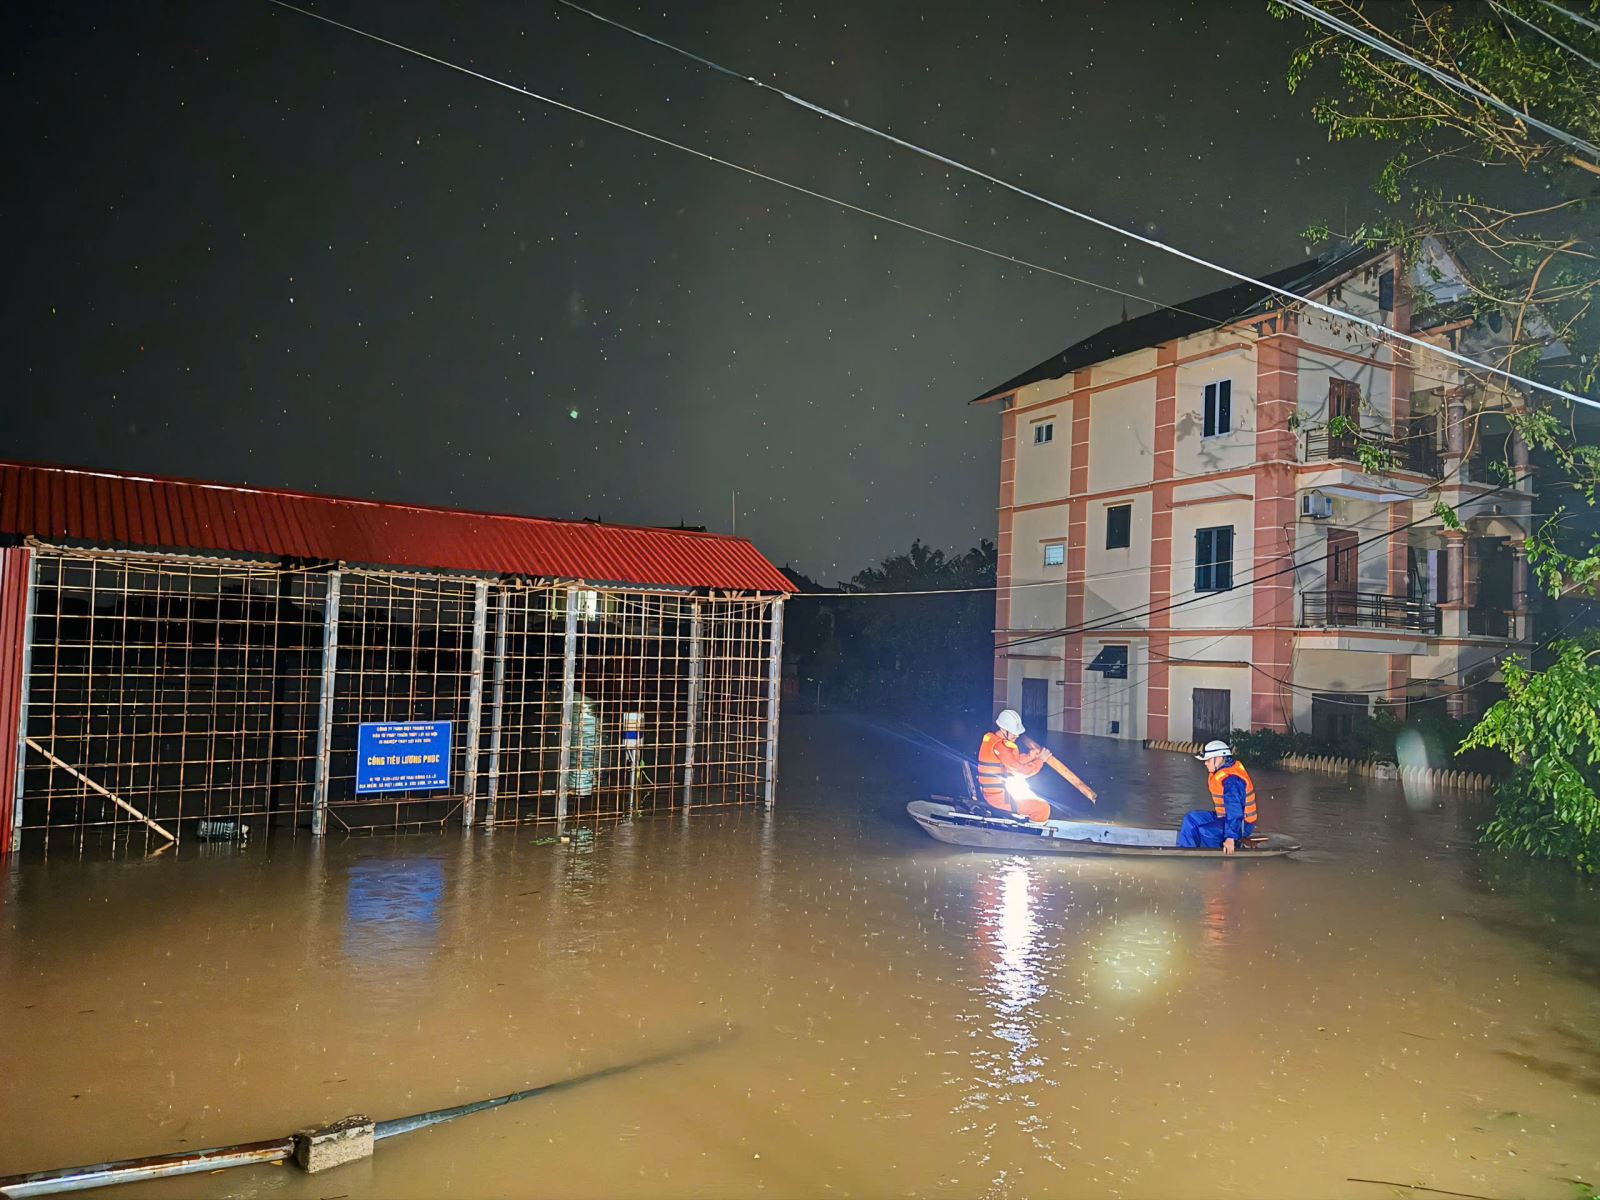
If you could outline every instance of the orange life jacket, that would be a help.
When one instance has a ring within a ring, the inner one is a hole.
[[[1210,776],[1208,780],[1216,816],[1224,819],[1227,815],[1225,797],[1225,781],[1229,778],[1237,778],[1243,781],[1246,789],[1243,820],[1253,825],[1257,820],[1256,792],[1250,774],[1236,761],[1232,761]]]
[[[1013,809],[1005,786],[1008,775],[1013,772],[1030,775],[1038,771],[1038,764],[1025,762],[1025,755],[1016,742],[995,731],[984,734],[978,755],[977,782],[986,800],[997,807]]]

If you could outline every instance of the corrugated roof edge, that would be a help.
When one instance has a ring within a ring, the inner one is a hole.
[[[373,506],[378,508],[410,510],[425,513],[502,519],[578,528],[598,525],[604,528],[753,544],[749,540],[735,535],[680,528],[533,516],[521,514],[366,498],[246,484],[233,484],[180,477],[123,472],[65,464],[5,459],[0,459],[0,468],[57,471],[125,482],[166,484],[220,491]]]
[[[611,575],[599,576],[608,582],[672,588],[685,586],[786,595],[792,591],[789,581],[746,537],[664,527],[602,523],[445,507],[137,473],[63,464],[0,460],[0,472],[95,482],[95,486],[129,484],[261,501],[269,499],[348,510],[359,508],[382,513],[409,513],[420,519],[502,521],[516,527],[562,531],[580,536],[587,530],[648,540],[663,549],[699,547],[695,561],[716,563],[718,580],[686,584],[683,578],[617,579]],[[298,556],[244,544],[186,544],[177,547],[151,537],[112,537],[85,528],[81,537],[66,529],[51,533],[39,529],[0,528],[0,534],[91,545],[185,552],[238,553],[269,558],[329,556],[310,554]],[[497,573],[443,562],[422,564],[412,559],[374,560],[354,553],[340,556],[340,561],[456,573]],[[593,580],[570,572],[543,572],[538,577]],[[498,574],[536,574],[507,564]],[[604,570],[616,566],[615,556],[611,554]],[[682,560],[667,575],[681,574]]]

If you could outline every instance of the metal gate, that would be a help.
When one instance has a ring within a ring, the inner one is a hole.
[[[32,553],[21,659],[20,749],[10,845],[28,835],[52,844],[86,845],[92,837],[134,849],[157,849],[201,832],[279,829],[331,831],[607,817],[701,804],[772,802],[775,784],[782,621],[782,598],[270,564],[116,552],[94,553],[40,547]],[[362,728],[419,722],[449,728],[446,786],[385,791],[357,790]]]

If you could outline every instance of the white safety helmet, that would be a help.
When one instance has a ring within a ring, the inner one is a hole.
[[[1205,745],[1201,753],[1195,756],[1196,760],[1204,762],[1214,757],[1233,757],[1233,748],[1227,743],[1220,740],[1212,740]]]
[[[996,719],[996,726],[1013,737],[1023,736],[1025,729],[1020,714],[1015,710],[1009,708],[1000,712]]]

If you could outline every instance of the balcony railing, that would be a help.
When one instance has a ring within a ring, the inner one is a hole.
[[[1437,636],[1441,629],[1440,609],[1436,604],[1407,597],[1370,592],[1343,592],[1315,591],[1302,594],[1300,626],[1304,628],[1353,627],[1410,630]]]
[[[1437,478],[1443,473],[1440,453],[1428,433],[1414,433],[1402,423],[1396,436],[1364,430],[1351,431],[1334,434],[1325,429],[1307,431],[1305,435],[1305,458],[1307,462],[1340,460],[1361,463],[1364,457],[1375,460],[1382,468],[1410,471]]]

